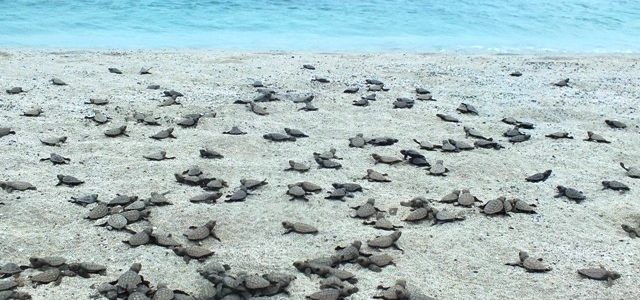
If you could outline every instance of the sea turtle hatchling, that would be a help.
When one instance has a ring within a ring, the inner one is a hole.
[[[456,118],[452,116],[444,114],[439,113],[435,115],[437,116],[437,117],[446,122],[451,122],[456,123],[460,122],[459,119]]]
[[[536,173],[525,178],[526,181],[530,182],[534,182],[534,183],[538,182],[542,182],[547,180],[551,174],[552,172],[552,170],[545,170],[545,171],[540,173]]]
[[[349,147],[359,148],[363,148],[367,142],[364,138],[362,133],[359,133],[354,137],[349,138]]]
[[[116,281],[111,283],[115,285],[119,288],[127,292],[127,293],[131,293],[137,289],[139,285],[143,283],[143,278],[139,273],[142,267],[140,263],[133,263],[126,272],[120,275]]]
[[[531,135],[527,134],[520,134],[522,135],[518,135],[510,137],[508,139],[509,142],[514,144],[516,143],[520,143],[529,140],[531,137]]]
[[[100,219],[104,217],[109,214],[109,209],[107,205],[103,203],[98,203],[95,207],[91,208],[89,212],[86,217],[87,219],[94,220]]]
[[[13,276],[17,276],[17,274],[20,274],[23,270],[27,268],[26,266],[21,267],[14,263],[5,263],[4,265],[0,266],[0,278],[3,278]]]
[[[477,110],[473,105],[465,103],[461,103],[456,110],[461,113],[465,114],[469,114],[478,115],[478,111]]]
[[[304,190],[301,186],[297,185],[291,185],[288,189],[286,193],[287,195],[291,196],[291,201],[295,200],[296,199],[300,199],[305,201],[309,201],[310,200],[305,197],[308,195],[308,192]]]
[[[151,74],[150,69],[151,71],[152,67],[141,67],[140,71],[139,72],[140,75],[146,75]]]
[[[586,197],[582,192],[575,189],[574,188],[566,187],[559,185],[556,187],[557,191],[557,195],[553,196],[556,198],[563,197],[563,196],[578,203],[579,203],[587,198]]]
[[[264,134],[263,137],[264,139],[269,140],[275,142],[296,141],[296,137],[290,136],[286,134],[278,133],[267,133],[269,134]]]
[[[48,257],[30,257],[29,260],[31,267],[31,268],[38,269],[44,269],[52,267],[61,267],[65,265],[66,265],[67,260],[65,258],[61,257],[54,256],[50,256]]]
[[[314,106],[311,102],[305,102],[303,107],[299,108],[298,111],[308,111],[306,112],[313,111],[317,111],[318,109],[318,108]]]
[[[84,183],[85,182],[75,177],[67,175],[58,174],[57,177],[58,181],[57,186],[62,185],[72,186],[76,186]]]
[[[98,194],[88,194],[83,196],[77,197],[73,197],[72,196],[70,200],[67,201],[83,206],[85,206],[89,204],[96,203],[98,200]]]
[[[153,229],[151,228],[145,228],[145,229],[130,236],[128,240],[122,242],[132,247],[136,247],[147,244],[150,242],[152,233],[153,233]]]
[[[90,278],[90,275],[93,274],[106,275],[106,266],[94,263],[82,262],[78,263],[71,263],[68,265],[69,269],[79,276],[85,278]]]
[[[634,178],[640,178],[640,168],[632,166],[630,167],[625,166],[625,164],[621,162],[620,161],[620,166],[626,171],[626,175],[629,177]]]
[[[229,130],[228,131],[224,131],[223,134],[234,135],[242,135],[247,134],[247,133],[243,131],[237,126],[231,126],[233,127]]]
[[[488,141],[492,141],[493,139],[487,137],[479,131],[473,128],[472,128],[465,126],[463,128],[465,134],[468,138],[470,136],[475,138],[484,140]]]
[[[600,143],[611,143],[611,142],[607,140],[602,136],[599,134],[595,133],[591,131],[587,131],[587,135],[588,135],[587,139],[584,140],[586,141],[590,141]]]
[[[291,160],[288,161],[290,162],[288,162],[290,166],[289,168],[284,169],[284,171],[295,171],[303,173],[309,171],[310,169],[310,167],[308,165]]]
[[[59,146],[67,141],[67,137],[66,136],[63,136],[59,137],[51,137],[40,139],[41,143],[42,143],[48,146]]]
[[[125,229],[125,228],[128,223],[128,221],[125,216],[119,213],[118,214],[114,214],[109,216],[106,223],[104,225],[109,229],[116,230],[120,230]]]
[[[352,94],[357,93],[359,91],[359,87],[357,86],[349,86],[351,87],[347,87],[344,91],[343,89],[343,93],[347,93]]]
[[[394,231],[400,228],[403,228],[403,226],[397,225],[393,225],[393,223],[387,219],[385,217],[383,213],[380,212],[376,214],[376,220],[374,221],[366,221],[368,220],[363,221],[364,226],[365,225],[372,225],[374,228],[384,230],[389,230]]]
[[[308,181],[302,181],[294,184],[292,184],[294,185],[302,187],[306,192],[309,192],[318,193],[322,191],[322,187],[318,185]],[[287,186],[289,187],[293,186],[291,185],[289,185]]]
[[[393,138],[389,137],[377,137],[368,140],[367,143],[376,146],[389,146],[394,144],[398,142],[398,139]]]
[[[438,148],[437,146],[427,141],[420,141],[416,139],[413,139],[413,141],[419,145],[420,149],[424,150],[433,151],[437,148]]]
[[[380,163],[392,165],[403,161],[404,160],[395,157],[387,156],[382,156],[378,154],[375,153],[371,154],[371,155],[375,162],[375,164]]]
[[[554,132],[546,135],[544,136],[550,138],[555,139],[573,139],[573,135],[572,137],[568,132],[560,131],[558,132]]]
[[[108,123],[111,118],[99,111],[95,110],[92,116],[85,116],[85,119],[89,119],[93,121],[99,125],[103,124]]]
[[[203,240],[210,236],[217,240],[217,241],[221,241],[219,237],[216,234],[214,230],[217,222],[213,220],[211,220],[206,223],[200,226],[191,226],[185,231],[183,235],[188,239],[192,241],[198,241]]]
[[[302,234],[314,234],[318,233],[318,229],[315,227],[304,223],[296,222],[283,221],[281,225],[285,228],[285,232],[282,234],[287,234],[293,232],[299,233]]]
[[[15,134],[16,132],[9,127],[0,127],[0,137],[3,137],[11,134]]]
[[[267,180],[266,179],[260,180],[243,178],[240,181],[241,186],[249,190],[254,190],[258,188],[268,184]]]
[[[205,149],[199,149],[200,157],[204,158],[213,159],[219,159],[224,158],[224,156],[218,152],[208,147],[203,148]]]
[[[0,182],[0,188],[1,188],[7,192],[10,193],[14,191],[16,191],[37,190],[35,186],[34,186],[30,183],[22,181],[3,181],[5,182]]]
[[[216,203],[217,199],[221,198],[222,194],[222,193],[218,192],[215,192],[211,193],[202,193],[194,196],[189,199],[190,202],[195,203],[205,203],[212,204]]]
[[[446,176],[446,172],[447,174],[449,171],[449,169],[445,167],[443,161],[441,160],[436,160],[436,161],[429,169],[429,175],[438,176]]]
[[[9,278],[11,279],[1,280],[0,281],[0,291],[6,291],[11,290],[19,286],[19,283],[13,278]],[[1,299],[3,299],[4,298],[0,298]]]
[[[415,103],[416,102],[412,99],[406,98],[397,98],[393,103],[393,108],[395,109],[399,109],[406,108],[408,109],[412,108]]]
[[[187,263],[192,259],[195,259],[202,262],[212,255],[214,254],[214,252],[206,248],[199,246],[188,246],[186,247],[177,247],[173,249],[174,253],[179,256],[182,256]]]
[[[326,195],[325,199],[337,200],[345,202],[346,201],[345,197],[353,197],[353,194],[349,192],[344,188],[334,188],[334,190],[333,191],[329,191],[327,197]]]
[[[162,100],[162,102],[157,106],[160,107],[164,107],[176,105],[182,105],[182,103],[176,99],[178,99],[178,97],[176,96],[169,96]]]
[[[338,169],[342,168],[342,165],[338,162],[334,160],[330,159],[324,159],[317,156],[314,158],[319,168],[334,169]]]
[[[391,179],[388,178],[388,174],[378,172],[372,169],[367,169],[367,175],[362,178],[362,179],[366,179],[371,182],[391,182]]]
[[[505,265],[511,266],[515,266],[523,268],[528,272],[547,272],[552,270],[552,268],[543,263],[541,258],[535,259],[537,258],[530,257],[528,253],[524,251],[519,251],[519,261],[514,263],[506,263]]]
[[[603,189],[609,189],[617,191],[622,191],[620,192],[628,191],[630,190],[629,186],[621,182],[617,181],[613,180],[615,181],[602,181]]]
[[[402,279],[398,279],[392,286],[387,286],[379,285],[377,288],[382,292],[373,296],[374,299],[395,300],[407,300],[412,299],[409,292],[406,287],[406,280]]]
[[[507,202],[506,197],[502,196],[495,199],[491,200],[479,207],[483,210],[481,212],[487,215],[491,216],[500,214],[505,215],[512,210],[511,202]]]
[[[434,225],[452,222],[461,221],[466,219],[464,218],[466,217],[457,215],[456,213],[445,209],[441,210],[437,210],[433,209],[434,212],[433,217],[434,215],[433,223]]]
[[[505,147],[503,146],[498,143],[494,141],[480,140],[478,140],[474,142],[474,146],[477,148],[482,148],[499,150]]]
[[[120,69],[112,67],[110,68],[108,68],[108,71],[111,73],[118,74],[120,75],[124,73],[120,70]]]
[[[269,115],[269,113],[265,107],[259,105],[252,101],[253,102],[249,102],[249,107],[252,112],[258,115],[265,116],[265,115]]]
[[[620,279],[621,274],[617,272],[608,270],[601,266],[597,268],[591,268],[577,269],[577,273],[582,277],[595,280],[607,281],[608,285],[611,286],[614,280]]]
[[[30,278],[31,281],[36,284],[46,284],[54,282],[56,286],[60,283],[62,276],[61,271],[57,268],[51,268],[46,270],[32,276]]]
[[[567,78],[558,81],[552,84],[555,86],[560,87],[566,87],[570,86],[568,84],[570,80],[571,79]]]
[[[182,127],[197,127],[199,120],[205,115],[201,114],[187,114],[181,118],[176,121],[176,124]]]
[[[310,137],[308,135],[301,131],[297,129],[288,128],[284,128],[284,130],[288,135],[298,138]]]
[[[621,129],[623,129],[627,127],[628,126],[624,123],[620,121],[614,120],[605,120],[605,123],[612,128]]]
[[[354,100],[351,105],[363,107],[369,105],[369,100],[365,98],[361,98],[361,99]]]
[[[109,100],[102,98],[91,98],[87,101],[83,103],[85,104],[89,104],[96,105],[100,106],[105,105],[109,103]]]
[[[357,218],[367,219],[375,215],[380,212],[384,212],[375,206],[375,199],[368,199],[366,202],[360,205],[352,207],[350,207],[356,211],[350,217]]]
[[[160,140],[170,138],[177,138],[174,134],[174,128],[168,128],[163,130],[162,130],[151,136],[149,137],[153,139]]]
[[[472,195],[468,189],[461,189],[456,202],[454,202],[454,205],[457,205],[465,207],[471,207],[476,202],[481,202],[478,198]]]
[[[167,156],[167,152],[163,150],[158,151],[154,152],[144,155],[143,154],[143,158],[153,161],[158,161],[174,159],[177,157],[171,157]]]
[[[70,159],[62,156],[55,153],[50,153],[50,156],[47,158],[43,158],[39,160],[42,161],[49,161],[53,163],[54,165],[63,164],[69,164],[67,163],[71,160]]]
[[[64,81],[58,78],[54,78],[50,79],[50,82],[54,85],[62,86],[67,85]]]
[[[35,107],[24,111],[22,115],[24,116],[31,117],[36,117],[40,116],[43,112],[43,110],[39,107]]]
[[[22,93],[27,92],[21,87],[13,87],[11,88],[6,90],[6,93],[9,94],[13,95]]]
[[[110,137],[127,136],[128,138],[128,134],[126,132],[127,126],[125,125],[122,126],[105,130],[104,133],[105,136]]]
[[[244,186],[240,186],[240,187],[235,189],[233,192],[226,196],[226,198],[225,202],[240,202],[245,201],[247,196],[250,195],[249,190],[249,189]]]
[[[391,265],[395,265],[393,257],[387,254],[375,254],[367,257],[363,256],[358,257],[357,262],[360,266],[365,267],[375,272],[379,272],[385,267]]]

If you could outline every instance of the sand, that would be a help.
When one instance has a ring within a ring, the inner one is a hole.
[[[317,291],[319,279],[296,272],[293,261],[332,254],[334,246],[386,234],[349,217],[350,208],[374,197],[379,207],[386,210],[419,195],[437,200],[454,189],[467,188],[483,202],[501,196],[516,197],[537,205],[538,214],[488,218],[476,208],[460,208],[436,202],[433,206],[458,211],[467,220],[439,226],[401,222],[409,210],[403,206],[390,220],[404,226],[399,244],[406,251],[383,250],[396,258],[396,264],[377,273],[352,265],[344,268],[357,274],[359,291],[350,299],[371,299],[377,285],[406,277],[410,286],[439,299],[630,299],[639,296],[640,239],[631,239],[619,226],[640,219],[639,181],[625,176],[618,163],[640,166],[637,107],[640,97],[638,56],[617,55],[493,55],[248,53],[193,51],[139,51],[113,52],[6,50],[0,58],[0,88],[20,86],[29,91],[19,95],[0,94],[0,126],[11,126],[17,134],[0,138],[2,180],[31,181],[39,190],[0,194],[0,262],[27,263],[30,256],[59,255],[73,261],[90,261],[108,265],[108,275],[89,279],[65,278],[60,286],[20,287],[37,299],[86,299],[96,292],[91,286],[116,279],[132,262],[142,262],[144,277],[195,294],[206,281],[195,272],[201,263],[186,263],[168,249],[150,245],[131,249],[123,242],[129,234],[106,230],[83,218],[89,209],[67,202],[72,197],[96,192],[106,202],[120,192],[146,198],[152,191],[165,192],[174,205],[153,208],[149,221],[132,225],[136,231],[150,225],[187,243],[181,234],[186,228],[214,218],[221,241],[205,240],[202,245],[217,252],[210,260],[229,264],[234,272],[261,273],[278,270],[298,276],[289,289],[294,300]],[[405,164],[390,166],[372,163],[371,153],[400,157],[399,150],[417,148],[413,138],[437,143],[445,138],[465,139],[462,126],[471,126],[493,137],[507,148],[501,150],[481,149],[459,153],[423,152],[430,162],[441,158],[450,170],[447,177],[432,177],[425,170]],[[241,203],[193,204],[187,200],[203,190],[178,184],[172,174],[194,165],[229,182],[229,192],[242,178],[267,179],[269,184]],[[233,101],[258,95],[249,84],[260,79],[267,87],[297,95],[314,94],[315,112],[297,111],[302,105],[287,101],[265,103],[271,115],[258,116]],[[323,200],[324,193],[310,196],[310,202],[292,201],[285,195],[287,184],[309,180],[329,190],[332,182],[358,182],[367,189],[346,202]],[[501,134],[512,126],[499,122],[508,116],[535,123],[531,141],[510,145]],[[504,265],[516,260],[520,249],[543,258],[554,270],[540,275]],[[605,283],[579,278],[576,269],[602,265],[623,274],[610,288]],[[367,107],[354,107],[350,102],[366,94],[364,82],[367,78],[381,79],[390,89]],[[388,136],[400,139],[396,145],[385,147],[348,148],[348,139],[359,132],[366,137]],[[326,151],[333,146],[343,159],[341,170],[317,169],[311,153]],[[429,88],[437,102],[417,102],[412,109],[391,109],[396,97],[415,97],[415,87]],[[311,136],[292,143],[272,143],[261,138],[264,133],[283,132],[284,127],[298,128]],[[317,225],[319,235],[282,235],[284,219]],[[174,121],[184,114],[214,111],[217,116],[203,118],[197,128],[180,129]],[[582,190],[588,199],[580,204],[553,197],[558,184]],[[182,106],[158,107],[163,89],[183,92]],[[160,127],[142,125],[129,120],[135,110],[162,117]],[[391,183],[371,183],[361,180],[369,167],[390,175]],[[72,175],[87,182],[74,188],[56,186],[56,174]],[[620,180],[632,188],[627,194],[602,189],[601,180]],[[83,117],[96,108],[113,118],[109,124],[98,126]],[[145,161],[141,155],[163,149],[178,159],[158,162]],[[283,171],[290,159],[308,163],[313,169],[305,174]],[[177,139],[156,141],[147,137],[167,127],[176,127]],[[226,156],[218,161],[199,158],[198,149],[208,145]],[[126,123],[130,137],[106,138],[102,131]],[[70,158],[71,164],[58,166],[38,160],[54,152]],[[548,181],[535,184],[523,181],[526,176],[548,169],[554,170]],[[70,137],[61,148],[44,146],[37,139],[63,135]],[[480,116],[458,115],[454,109],[462,102],[473,104],[480,112]],[[588,129],[605,136],[612,144],[584,142]],[[560,130],[569,131],[576,139],[553,141],[543,135]],[[44,109],[42,117],[24,118],[20,112],[37,105]],[[101,108],[82,104],[90,98],[109,98],[110,104]],[[604,119],[619,119],[629,126],[620,131],[605,126]],[[241,137],[220,134],[235,124],[249,133]],[[435,113],[455,114],[462,123],[444,123]],[[557,88],[549,83],[570,77],[571,88]],[[363,86],[357,95],[341,93],[349,85]],[[54,76],[66,81],[68,86],[54,86],[48,82]],[[137,75],[142,66],[153,67],[151,75]],[[310,82],[315,75],[331,79],[331,83]],[[121,68],[123,75],[109,74],[107,67]],[[315,72],[300,68],[305,62],[317,66]],[[512,70],[524,73],[521,77],[507,76]],[[161,90],[145,89],[150,84],[160,84]]]

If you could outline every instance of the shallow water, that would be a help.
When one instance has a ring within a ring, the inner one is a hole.
[[[501,0],[403,1],[385,0],[354,1],[322,0],[307,1],[283,0],[264,1],[248,0],[224,1],[166,0],[59,1],[55,0],[0,0],[0,47],[97,48],[200,48],[254,50],[370,51],[391,50],[416,51],[468,51],[473,52],[496,51],[510,52],[553,51],[578,52],[640,52],[640,1],[574,0]]]

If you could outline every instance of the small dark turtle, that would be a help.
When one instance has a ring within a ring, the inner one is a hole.
[[[327,199],[345,201],[347,201],[343,198],[348,197],[353,197],[353,195],[344,188],[336,188],[332,191],[328,192],[330,194],[325,197],[325,199]]]
[[[504,148],[503,146],[498,143],[494,141],[480,140],[478,140],[474,142],[474,146],[475,146],[478,148],[487,148],[487,149],[491,148],[497,150]]]
[[[515,263],[506,263],[505,265],[522,267],[528,272],[547,272],[552,270],[552,268],[543,263],[541,258],[537,259],[530,257],[528,253],[524,251],[519,251],[519,261]]]
[[[33,283],[38,284],[47,284],[53,282],[55,282],[55,286],[59,284],[62,276],[61,271],[57,268],[51,268],[35,275],[31,276],[30,279]]]
[[[190,226],[184,234],[189,240],[196,241],[204,240],[206,238],[210,236],[219,241],[221,241],[219,237],[216,234],[214,230],[217,222],[213,220],[211,220],[201,226]]]
[[[228,198],[224,201],[226,202],[238,202],[245,201],[246,197],[249,195],[248,188],[241,186],[235,190],[230,194],[225,197]]]
[[[360,133],[355,136],[356,137],[349,138],[349,147],[362,148],[363,148],[367,141],[364,139],[363,134]]]
[[[480,206],[481,210],[482,208],[482,213],[489,215],[507,214],[510,210],[505,205],[506,198],[503,196],[500,197],[489,201],[483,205]]]
[[[403,220],[403,221],[408,222],[420,222],[424,220],[433,219],[435,218],[435,214],[436,212],[427,204],[426,204],[421,207],[418,207],[412,210]]]
[[[0,137],[2,137],[6,136],[10,134],[15,134],[16,132],[10,128],[8,127],[0,127]]]
[[[612,285],[613,281],[620,278],[622,275],[617,272],[608,270],[601,266],[598,268],[592,268],[578,269],[577,271],[579,275],[585,278],[596,280],[607,281],[608,285]]]
[[[402,162],[402,159],[396,158],[397,157],[383,156],[379,155],[375,153],[371,154],[371,155],[374,160],[376,164],[379,163],[389,164],[390,165]]]
[[[381,91],[383,90],[383,86],[374,84],[372,84],[368,86],[368,91],[372,91],[374,92]]]
[[[203,187],[203,189],[210,191],[216,191],[226,187],[228,187],[228,186],[227,182],[221,179],[215,178],[207,183],[206,186]]]
[[[364,256],[358,257],[357,262],[358,264],[371,270],[376,272],[380,272],[383,267],[390,265],[395,265],[394,260],[393,262],[393,257],[387,254],[376,254],[368,257]]]
[[[466,114],[471,114],[478,115],[478,111],[477,110],[473,105],[465,103],[461,103],[457,109],[456,110],[461,113]]]
[[[125,125],[119,127],[106,130],[105,132],[104,130],[104,135],[108,137],[117,137],[122,135],[128,137],[128,135],[126,132],[127,126]]]
[[[290,200],[292,201],[296,199],[300,199],[305,201],[309,201],[306,197],[307,194],[308,196],[308,192],[304,190],[301,186],[297,185],[291,185],[288,189],[286,193],[288,195],[292,197]]]
[[[530,139],[531,135],[527,134],[524,134],[515,136],[509,138],[508,141],[512,143],[518,143],[526,141]]]
[[[362,178],[366,179],[371,182],[391,182],[391,179],[388,178],[388,174],[378,172],[372,169],[367,169],[367,175]]]
[[[446,174],[449,170],[444,165],[443,161],[441,160],[436,160],[436,161],[429,169],[429,173],[430,175],[439,176],[446,176]]]
[[[170,247],[168,248],[174,247],[178,247],[182,245],[176,241],[172,236],[171,234],[159,234],[154,232],[152,235],[153,241],[154,244],[165,247]]]
[[[72,176],[65,175],[59,174],[58,176],[57,174],[58,183],[56,184],[57,186],[62,185],[72,186],[76,186],[84,183],[84,181],[78,179]]]
[[[443,140],[440,148],[442,152],[459,152],[459,149],[449,140]]]
[[[173,159],[177,158],[175,157],[168,157],[166,153],[166,151],[162,150],[161,151],[153,152],[143,156],[145,159],[155,161],[159,161]]]
[[[123,74],[122,71],[117,68],[108,68],[108,70],[110,73],[119,74]]]
[[[393,225],[389,220],[385,218],[383,213],[377,213],[376,216],[376,220],[374,221],[363,221],[364,226],[365,225],[372,225],[374,228],[384,230],[392,230],[394,231],[400,228],[404,228],[401,226]]]
[[[611,127],[614,128],[619,129],[623,129],[627,127],[628,126],[624,123],[616,120],[605,120],[605,123]]]
[[[351,105],[363,107],[369,105],[369,100],[365,98],[361,98],[361,99],[354,100]]]
[[[203,114],[188,114],[176,121],[176,124],[182,127],[195,127],[197,126],[199,121],[203,116]]]
[[[406,280],[402,279],[398,279],[393,286],[384,286],[380,285],[376,288],[382,290],[381,293],[373,296],[374,299],[377,298],[388,300],[406,300],[411,299],[410,294],[406,287]]]
[[[24,116],[33,117],[37,117],[41,115],[43,111],[40,107],[36,107],[24,111],[22,115]]]
[[[165,97],[183,97],[184,95],[180,92],[173,90],[166,90],[162,92]]]
[[[524,134],[518,129],[520,128],[516,127],[515,127],[508,130],[504,133],[503,132],[503,136],[508,137],[512,137],[522,135]]]
[[[343,296],[340,289],[334,288],[325,288],[312,294],[305,296],[305,299],[312,300],[338,300],[342,298],[343,298]]]
[[[189,201],[193,203],[207,203],[211,204],[216,203],[217,199],[221,198],[222,194],[219,192],[215,192],[213,193],[202,193],[197,195],[190,198]]]
[[[0,280],[0,291],[6,291],[11,290],[19,286],[18,282],[14,279],[8,279],[6,280]],[[0,298],[1,299],[8,299],[6,298]]]
[[[156,84],[150,84],[152,85],[148,85],[147,88],[148,89],[156,90],[160,89],[160,85]]]
[[[3,278],[11,276],[16,276],[16,275],[21,273],[21,272],[28,267],[25,266],[21,267],[14,263],[6,263],[0,267],[0,278]]]
[[[295,137],[284,134],[278,133],[269,133],[264,135],[263,134],[263,138],[271,141],[277,142],[292,141],[296,141],[296,139]]]
[[[155,134],[151,136],[150,137],[150,138],[158,140],[160,140],[168,138],[178,138],[173,134],[174,128],[168,128],[163,130],[162,130]]]
[[[555,198],[563,197],[564,196],[571,200],[573,200],[578,203],[586,199],[586,195],[585,197],[582,192],[572,188],[569,188],[559,185],[556,187],[558,192]]]
[[[321,83],[330,83],[330,80],[326,79],[328,78],[321,77],[317,77],[317,76],[311,79],[312,83],[314,81]]]
[[[532,175],[525,178],[526,181],[530,182],[534,182],[534,183],[538,182],[542,182],[547,180],[551,174],[552,172],[552,170],[547,170],[545,171],[540,173],[536,173]]]
[[[219,159],[224,157],[223,155],[216,151],[211,149],[211,148],[206,147],[203,149],[199,149],[200,157],[205,158],[215,159]]]
[[[50,157],[40,159],[40,161],[47,161],[47,160],[51,162],[55,165],[60,164],[66,164],[71,160],[68,158],[66,158],[62,156],[55,153],[50,153]]]
[[[634,178],[640,178],[640,168],[636,167],[627,167],[623,164],[625,163],[620,162],[620,166],[626,171],[626,175],[629,177]]]
[[[302,234],[315,234],[319,231],[314,227],[310,225],[298,222],[292,222],[284,221],[283,220],[282,225],[286,230],[283,234],[287,234],[293,232],[299,233]]]
[[[368,199],[364,204],[358,206],[350,207],[356,211],[351,215],[351,217],[356,218],[361,218],[366,219],[375,215],[380,212],[383,212],[379,208],[375,207],[375,199]]]
[[[425,150],[432,151],[436,149],[437,147],[431,143],[426,141],[422,141],[422,142],[416,139],[413,139],[413,141],[419,145],[420,149]]]
[[[133,263],[127,271],[120,275],[116,282],[113,282],[116,286],[129,293],[135,291],[139,284],[143,283],[143,278],[139,274],[141,267],[141,263]]]
[[[252,102],[249,103],[250,109],[252,112],[258,115],[265,116],[265,115],[269,115],[265,107],[257,105],[256,103],[252,101]]]
[[[150,205],[160,206],[167,205],[171,205],[172,203],[166,198],[168,197],[164,196],[170,192],[161,193],[155,192],[151,192],[150,197],[144,201],[146,202]]]
[[[40,138],[41,143],[42,143],[49,146],[59,146],[64,143],[66,142],[67,138],[66,136],[61,136],[63,137],[52,137],[41,139]]]
[[[589,131],[587,132],[588,136],[588,138],[584,140],[587,141],[591,141],[599,143],[611,143],[602,136],[596,133]]]
[[[335,248],[336,252],[334,256],[331,257],[331,264],[338,262],[344,263],[353,262],[360,256],[361,252],[360,250],[362,245],[361,241],[357,240],[346,246],[338,246]]]
[[[87,219],[94,220],[100,219],[104,217],[109,213],[109,209],[106,204],[100,203],[99,204],[91,209],[86,217]]]
[[[99,125],[103,124],[108,123],[111,118],[107,116],[103,113],[99,111],[94,111],[94,112],[93,116],[85,116],[85,119],[89,119],[93,121]]]
[[[106,266],[94,263],[80,262],[82,263],[72,263],[68,265],[69,269],[75,273],[79,276],[85,278],[90,278],[90,274],[95,274],[106,275]]]
[[[140,75],[146,75],[151,74],[150,69],[151,71],[152,67],[141,67],[140,71],[139,72]]]
[[[556,132],[549,134],[545,135],[545,137],[546,137],[554,139],[573,139],[573,138],[568,132],[560,131],[561,132]]]
[[[21,88],[23,87],[13,87],[11,88],[6,90],[6,93],[9,94],[19,94],[25,92],[27,92]]]
[[[58,78],[53,78],[49,81],[51,81],[53,85],[57,85],[61,86],[68,85],[65,82]]]
[[[374,138],[367,141],[367,143],[376,146],[389,146],[394,144],[398,142],[398,140],[394,138],[388,137],[376,137],[378,138]]]
[[[105,105],[109,103],[109,100],[101,98],[91,98],[86,102],[83,103],[86,104],[91,104],[101,106],[101,105]]]
[[[123,242],[131,246],[132,247],[136,247],[147,244],[150,242],[152,233],[153,233],[153,229],[151,228],[145,228],[145,229],[141,231],[130,236],[128,240],[124,241]]]
[[[252,87],[259,88],[264,87],[264,84],[260,81],[256,81],[258,80],[254,81],[251,85]]]
[[[6,181],[4,182],[0,182],[0,188],[10,193],[14,191],[16,191],[37,190],[35,186],[34,186],[30,183],[22,181]]]
[[[284,128],[285,132],[289,135],[298,138],[308,137],[308,135],[299,130],[290,128]]]
[[[268,184],[267,180],[265,179],[261,180],[249,179],[241,179],[240,182],[240,184],[244,187],[249,190],[254,190],[258,188],[267,184]]]
[[[68,201],[82,206],[85,206],[89,204],[96,203],[98,200],[98,194],[89,194],[79,197],[71,197],[71,200]]]
[[[533,204],[529,204],[524,201],[517,198],[512,199],[508,200],[509,204],[506,204],[507,208],[511,207],[510,211],[517,213],[521,213],[536,214],[535,210],[533,209],[537,206]]]
[[[465,219],[465,217],[461,216],[459,216],[455,213],[451,211],[444,209],[443,210],[435,211],[434,218],[434,224],[439,224],[451,222],[461,221]]]
[[[487,137],[479,131],[475,129],[465,126],[464,125],[463,129],[467,137],[471,136],[472,137],[488,141],[492,141],[493,139]]]
[[[451,122],[458,123],[459,121],[458,119],[452,116],[438,113],[438,114],[435,115],[440,118],[442,120],[446,122]]]
[[[632,238],[636,238],[640,237],[640,227],[637,228],[627,224],[622,224],[621,227],[624,231],[628,233],[628,235]]]
[[[109,206],[115,206],[119,205],[124,206],[129,204],[137,200],[139,198],[136,196],[131,196],[120,194],[118,194],[106,204]]]
[[[170,96],[166,98],[157,106],[159,107],[163,107],[175,105],[183,105],[176,99],[178,98],[174,96]]]
[[[454,204],[466,207],[471,207],[476,202],[481,202],[478,198],[472,195],[468,189],[461,189],[457,200],[458,201]]]
[[[522,76],[522,73],[518,71],[516,71],[509,74],[509,75],[514,77],[518,77]]]
[[[319,157],[315,157],[315,160],[319,167],[320,168],[334,169],[338,169],[342,168],[342,165],[336,161],[329,159],[323,159]]]
[[[396,101],[393,102],[393,108],[396,109],[401,108],[399,109],[406,108],[412,108],[415,102],[414,100],[406,98],[397,98]]]
[[[342,188],[346,189],[347,192],[352,192],[350,193],[357,192],[362,192],[363,190],[362,186],[358,185],[360,184],[352,183],[332,183],[332,186],[335,188]]]
[[[359,87],[357,86],[352,86],[347,88],[342,92],[352,94],[354,93],[357,93],[359,91]]]
[[[568,78],[560,80],[557,82],[556,82],[552,84],[558,87],[567,87],[570,79]]]
[[[367,245],[372,248],[385,248],[392,247],[404,253],[404,250],[398,247],[397,242],[401,236],[402,233],[399,231],[394,231],[394,232],[388,235],[380,236],[378,236],[371,240],[367,241]]]
[[[301,108],[297,109],[300,111],[317,111],[318,109],[318,108],[314,106],[311,102],[305,102],[305,105]]]
[[[66,259],[62,257],[57,257],[51,256],[53,257],[30,257],[29,259],[31,267],[36,269],[40,269],[52,267],[60,267],[66,264]]]
[[[224,134],[235,135],[242,135],[247,134],[247,133],[243,131],[236,126],[231,126],[233,127],[229,130],[222,133]]]
[[[125,228],[128,223],[128,221],[124,215],[120,214],[114,214],[108,217],[106,225],[110,227],[111,229],[120,230]]]
[[[451,139],[447,140],[453,145],[454,145],[457,151],[466,151],[475,149],[475,147],[470,144],[467,143],[467,142],[460,140],[456,140]]]
[[[455,190],[450,193],[441,198],[442,199],[438,202],[447,203],[456,203],[458,200],[460,194],[460,190]]]
[[[214,254],[214,252],[210,250],[203,247],[197,246],[190,246],[186,247],[177,247],[173,249],[174,253],[179,256],[183,256],[183,257],[187,262],[191,259],[196,259],[200,261],[203,261],[210,256]]]
[[[332,159],[343,159],[336,155],[337,151],[335,148],[330,148],[329,150],[321,153],[315,152],[313,154],[314,157],[320,158],[325,160]]]
[[[602,181],[602,185],[605,187],[602,189],[609,189],[617,191],[622,191],[622,192],[631,190],[630,189],[629,186],[621,182],[617,181]]]
[[[310,169],[311,168],[307,165],[302,163],[296,162],[292,160],[289,160],[289,163],[290,167],[283,170],[288,171],[295,171],[303,173],[309,171]]]
[[[314,66],[310,64],[303,64],[303,69],[314,70],[315,70],[315,66]]]

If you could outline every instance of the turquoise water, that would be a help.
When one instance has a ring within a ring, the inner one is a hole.
[[[569,52],[640,52],[640,1],[572,0],[496,0],[388,1],[314,0],[309,1],[281,0],[268,1],[126,0],[99,1],[81,0],[0,0],[0,47],[93,48],[201,48],[255,50],[369,51],[392,50],[428,52],[449,51],[488,51],[521,52],[556,51]]]

